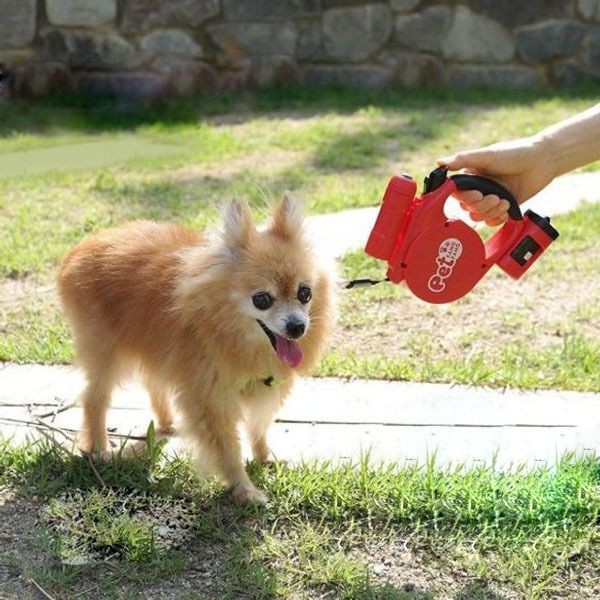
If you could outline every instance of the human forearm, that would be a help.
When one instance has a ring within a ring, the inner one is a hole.
[[[555,177],[600,159],[600,103],[593,107],[583,112],[549,127],[539,133],[536,137],[546,149],[546,153]]]

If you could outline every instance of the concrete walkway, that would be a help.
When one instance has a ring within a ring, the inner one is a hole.
[[[349,251],[364,247],[379,210],[379,206],[348,210],[336,213],[314,216],[309,219],[309,229],[319,253],[329,259],[340,257]],[[592,202],[600,202],[600,171],[567,175],[559,178],[538,194],[522,205],[523,211],[531,209],[543,216],[553,216],[571,211],[585,201]],[[446,211],[449,216],[462,219],[472,224],[465,212],[461,210],[457,202],[450,198],[447,204]],[[382,182],[382,196],[384,191],[385,182]],[[419,194],[422,189],[419,184]]]
[[[538,464],[553,465],[558,457],[568,451],[581,455],[600,455],[600,394],[546,391],[536,392],[502,391],[472,387],[395,382],[323,379],[307,379],[299,383],[270,432],[270,446],[275,457],[292,462],[313,459],[357,459],[368,450],[374,460],[407,462],[422,464],[435,452],[439,464],[494,464],[499,470],[523,463],[532,466]],[[64,434],[72,437],[80,424],[81,408],[72,405],[83,385],[82,373],[71,367],[7,364],[0,367],[0,433],[20,441],[29,436],[39,436],[38,428],[42,428],[62,443],[69,443]],[[136,386],[117,391],[108,420],[109,431],[117,443],[126,436],[143,437],[152,416],[145,392]],[[174,448],[180,452],[182,446],[174,439]]]

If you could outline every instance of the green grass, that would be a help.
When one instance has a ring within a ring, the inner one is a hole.
[[[457,600],[558,597],[597,598],[600,567],[600,473],[596,461],[567,458],[554,470],[495,472],[491,469],[440,469],[433,459],[424,467],[404,466],[307,464],[294,467],[251,468],[253,479],[266,490],[271,500],[267,509],[236,508],[218,483],[197,483],[187,460],[163,458],[160,445],[153,445],[149,458],[97,464],[98,478],[86,460],[46,443],[0,447],[1,530],[11,532],[0,549],[0,563],[16,575],[11,582],[32,578],[56,598],[138,598],[174,594],[179,598],[319,598],[428,600],[449,595]],[[50,286],[59,257],[85,234],[135,217],[174,220],[201,227],[213,222],[220,202],[234,196],[248,199],[258,213],[287,187],[306,198],[312,213],[377,204],[389,173],[402,170],[421,178],[439,155],[464,147],[527,134],[597,101],[597,89],[542,92],[435,90],[381,93],[291,89],[254,95],[212,97],[152,111],[121,111],[103,101],[74,98],[0,105],[0,157],[23,151],[123,139],[176,146],[177,152],[108,162],[0,179],[0,361],[63,363],[72,360],[72,345]],[[562,238],[516,288],[500,273],[490,275],[483,288],[451,307],[434,308],[416,303],[404,287],[384,286],[344,294],[340,337],[320,367],[319,374],[600,391],[597,293],[600,208],[592,206],[555,220]],[[344,275],[382,275],[383,266],[357,252],[343,259]],[[29,536],[35,541],[19,554],[10,544]],[[160,534],[166,524],[180,536],[173,540]],[[23,506],[31,517],[31,531],[24,525]],[[551,311],[553,294],[561,308]],[[25,598],[30,588],[13,593]]]
[[[64,364],[70,362],[73,357],[72,341],[64,320],[53,310],[53,320],[48,320],[46,316],[41,316],[39,307],[28,311],[7,311],[2,315],[8,323],[12,322],[11,331],[0,338],[0,361],[10,361],[22,363],[32,362],[33,356],[37,362],[56,364]]]
[[[600,374],[597,369],[600,362],[600,344],[597,340],[578,337],[564,339],[561,345],[533,352],[530,347],[511,345],[503,347],[500,354],[490,358],[483,350],[466,358],[456,357],[446,360],[430,357],[425,349],[406,359],[392,359],[376,355],[367,357],[354,353],[332,352],[323,359],[317,371],[318,376],[354,377],[372,379],[405,380],[427,382],[452,382],[470,385],[487,385],[495,387],[513,387],[523,389],[563,389],[600,392]]]
[[[174,590],[202,565],[212,573],[197,581],[213,580],[210,598],[313,598],[328,593],[338,598],[430,599],[446,592],[457,598],[492,598],[491,589],[531,599],[552,597],[552,591],[577,588],[577,595],[563,597],[592,598],[599,566],[600,539],[596,525],[600,512],[600,472],[595,461],[566,458],[553,470],[495,472],[491,469],[438,468],[432,458],[425,467],[374,465],[366,458],[356,465],[306,464],[294,467],[278,465],[268,469],[252,468],[253,477],[267,492],[271,501],[265,509],[237,508],[217,484],[195,482],[187,461],[158,457],[96,464],[103,486],[85,460],[45,443],[22,447],[3,446],[0,452],[0,484],[32,503],[38,515],[38,550],[45,558],[35,566],[24,563],[18,568],[58,597],[70,598],[93,585],[98,587],[97,597],[142,597],[162,580]],[[170,518],[182,521],[180,545],[166,544],[157,532]]]
[[[403,93],[293,89],[261,93],[204,97],[156,109],[125,110],[105,100],[72,97],[0,104],[0,160],[26,160],[22,151],[55,150],[58,157],[80,143],[104,145],[118,139],[143,148],[164,145],[176,150],[153,156],[100,155],[98,164],[64,164],[49,171],[0,177],[0,361],[60,363],[72,361],[72,347],[55,299],[39,292],[52,284],[56,266],[69,247],[90,233],[131,219],[142,218],[181,222],[199,228],[215,223],[220,204],[233,197],[246,198],[258,214],[287,188],[305,198],[310,212],[326,212],[377,204],[390,173],[405,170],[420,178],[431,168],[436,157],[461,148],[529,134],[596,101],[597,88],[531,92],[431,89]],[[503,384],[513,370],[520,385],[527,387],[543,385],[597,389],[597,373],[588,377],[586,365],[597,358],[597,344],[589,330],[593,317],[583,304],[562,318],[559,329],[567,336],[539,352],[545,363],[560,366],[541,381],[531,376],[532,366],[527,366],[526,326],[492,354],[500,369],[493,369],[488,348],[468,349],[469,339],[479,345],[486,329],[466,326],[458,338],[458,347],[468,350],[468,356],[439,361],[432,332],[421,332],[419,314],[400,328],[391,316],[394,302],[407,301],[406,290],[389,288],[349,294],[342,307],[342,324],[355,323],[358,328],[321,366],[321,374],[424,378]],[[540,271],[562,279],[575,263],[583,276],[595,278],[592,232],[589,210],[561,223],[560,253],[554,250],[540,261]],[[374,326],[396,328],[413,355],[398,357],[393,350],[358,352],[351,342]],[[357,254],[344,260],[345,271],[383,273],[382,265],[360,264]],[[28,292],[16,298],[11,290],[15,283],[24,283]],[[513,307],[512,314],[526,324],[523,313]],[[509,328],[516,321],[505,314],[502,318]]]
[[[14,104],[0,106],[0,117],[5,116],[0,132],[0,161],[19,150],[51,146],[59,157],[74,142],[106,142],[121,137],[128,143],[165,143],[178,149],[175,153],[117,161],[112,167],[105,164],[112,157],[100,156],[101,162],[96,168],[73,169],[66,160],[63,168],[28,176],[20,174],[0,180],[0,275],[20,276],[46,271],[64,253],[64,249],[87,232],[132,218],[175,219],[198,227],[214,216],[214,205],[234,196],[247,198],[252,205],[262,206],[289,188],[306,198],[310,209],[319,212],[376,204],[389,173],[401,169],[422,177],[439,155],[466,145],[496,141],[502,137],[527,134],[590,103],[586,90],[572,98],[538,95],[464,93],[464,97],[447,91],[378,95],[325,92],[315,93],[310,102],[306,93],[292,90],[287,101],[275,94],[254,97],[213,99],[202,107],[185,106],[154,113],[109,113],[104,105],[81,108],[72,100],[71,106]],[[208,118],[219,109],[231,113],[233,122]]]

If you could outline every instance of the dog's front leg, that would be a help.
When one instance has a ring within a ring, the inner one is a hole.
[[[200,408],[197,403],[187,402],[181,402],[185,432],[196,441],[204,452],[208,454],[215,467],[223,477],[226,483],[231,487],[234,500],[240,503],[250,502],[260,504],[265,504],[267,500],[266,495],[252,483],[245,469],[237,428],[237,423],[239,419],[239,410],[235,410],[224,400],[210,399],[204,398]]]
[[[271,453],[267,441],[267,431],[274,419],[276,413],[282,405],[284,399],[288,394],[292,386],[292,380],[276,381],[269,385],[261,381],[246,390],[243,395],[244,401],[244,418],[254,459],[261,464],[267,464]]]

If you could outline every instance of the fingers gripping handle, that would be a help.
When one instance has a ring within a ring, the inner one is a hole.
[[[477,190],[481,192],[485,195],[493,194],[509,202],[509,208],[508,213],[511,219],[516,220],[522,220],[523,216],[519,205],[516,199],[509,190],[497,182],[488,178],[476,175],[462,174],[451,175],[451,178],[455,184],[457,189],[462,190]]]

